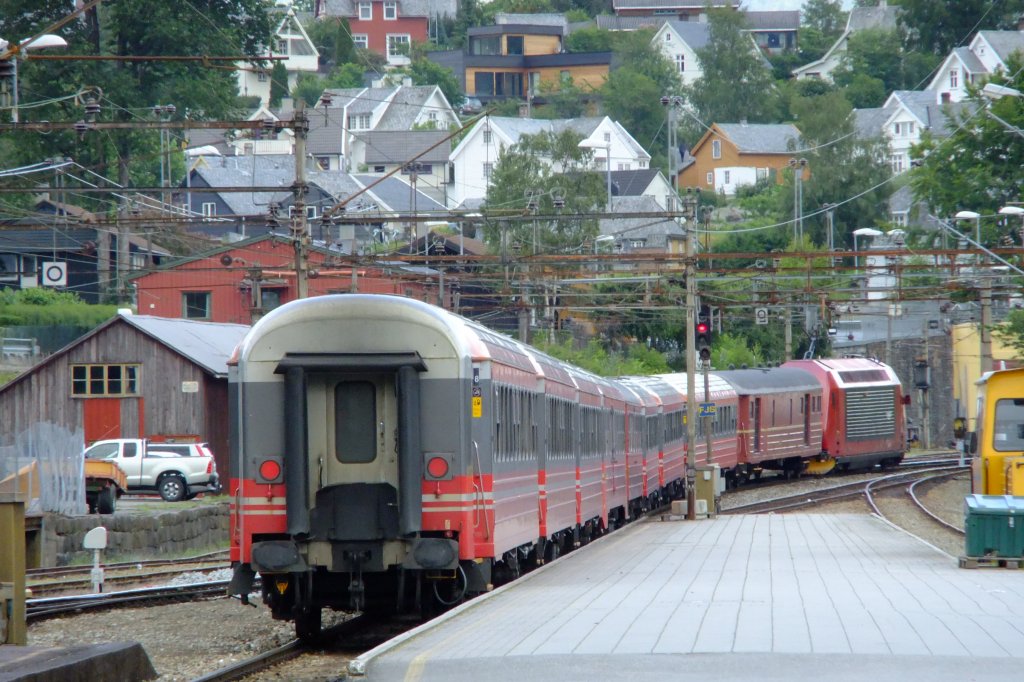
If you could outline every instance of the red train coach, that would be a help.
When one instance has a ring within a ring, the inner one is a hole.
[[[905,432],[904,398],[900,381],[892,368],[874,359],[862,358],[795,360],[784,363],[783,367],[803,370],[815,376],[822,386],[823,416],[823,427],[821,447],[823,458],[835,461],[835,466],[844,469],[894,465],[902,461],[906,447]]]
[[[432,305],[396,296],[346,295],[318,297],[290,303],[271,312],[252,328],[238,350],[230,376],[232,454],[238,478],[232,482],[232,560],[236,566],[229,592],[246,597],[258,572],[262,577],[263,597],[275,618],[294,620],[300,637],[318,632],[322,608],[402,612],[439,608],[517,575],[525,565],[541,563],[625,518],[651,492],[633,484],[627,452],[642,455],[643,405],[625,386],[590,374]]]

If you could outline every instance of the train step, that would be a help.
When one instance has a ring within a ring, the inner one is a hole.
[[[982,568],[996,568],[1019,569],[1024,568],[1024,557],[968,557],[964,556],[959,558],[959,567],[971,569]]]

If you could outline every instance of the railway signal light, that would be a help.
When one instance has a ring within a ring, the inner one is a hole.
[[[700,305],[696,326],[696,346],[698,357],[705,363],[709,362],[711,358],[711,310],[709,305]]]

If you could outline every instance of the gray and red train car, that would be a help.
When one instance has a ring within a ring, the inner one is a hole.
[[[442,608],[511,578],[682,494],[686,467],[686,377],[680,374],[610,379],[596,376],[440,308],[400,296],[352,295],[320,296],[285,304],[258,321],[237,349],[230,368],[232,464],[231,558],[235,568],[230,591],[246,599],[258,573],[264,600],[275,618],[295,620],[297,634],[308,637],[319,631],[322,609],[411,612]],[[699,438],[692,449],[695,463],[714,462],[735,482],[770,468],[793,473],[820,462],[869,464],[871,447],[883,447],[875,462],[899,459],[903,425],[899,383],[887,367],[867,359],[793,362],[781,368],[711,372],[708,385],[715,416],[698,420]]]

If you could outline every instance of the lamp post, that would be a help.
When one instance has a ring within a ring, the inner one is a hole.
[[[599,143],[588,140],[584,140],[579,143],[579,147],[585,149],[604,149],[606,153],[606,173],[607,195],[606,209],[608,213],[612,213],[612,193],[611,170],[611,141],[609,140],[603,143]]]
[[[53,34],[44,34],[33,39],[28,39],[16,44],[12,44],[0,37],[0,80],[9,79],[10,85],[10,97],[13,123],[19,122],[18,77],[18,61],[22,52],[58,47],[67,47],[66,39]],[[2,83],[0,83],[0,93],[2,93]],[[9,62],[9,68],[5,67]]]
[[[864,236],[874,237],[882,235],[882,231],[872,228],[860,228],[853,231],[854,243],[854,251],[859,254],[859,251],[857,243],[857,236]],[[859,269],[860,265],[859,255],[855,255],[855,267]]]
[[[1022,220],[1021,228],[1018,228],[1022,242],[1022,246],[1024,246],[1024,207],[1017,205],[1010,205],[999,208],[998,213],[1004,215],[1012,215],[1019,216]]]
[[[981,245],[980,236],[980,221],[981,215],[977,212],[966,210],[955,213],[955,219],[960,220],[975,220],[975,248],[980,249]],[[975,260],[976,267],[980,261],[980,255],[976,255]]]
[[[803,173],[808,164],[807,159],[803,158],[793,159],[789,159],[788,166],[794,170],[794,240],[802,239],[803,235],[802,194],[802,187]]]
[[[160,184],[161,188],[166,187],[171,175],[170,148],[170,137],[169,132],[165,128],[161,127],[159,131],[160,151]],[[161,122],[165,122],[169,121],[176,111],[176,106],[173,104],[157,105],[152,108],[154,113]],[[161,196],[161,202],[165,204],[169,202],[165,191]]]

